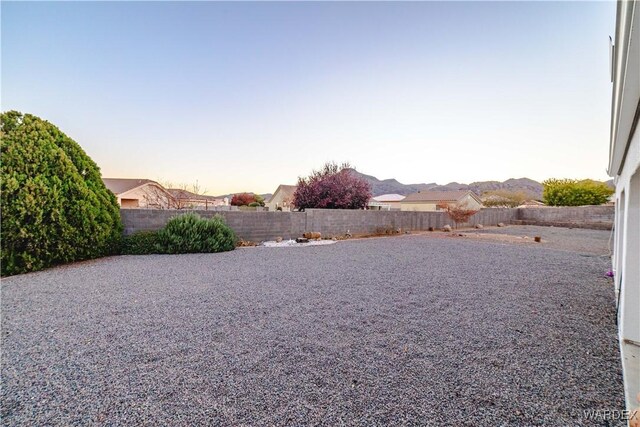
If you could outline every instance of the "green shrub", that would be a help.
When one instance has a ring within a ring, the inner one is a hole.
[[[1,272],[2,276],[37,270],[57,264],[107,255],[117,251],[122,231],[119,209],[116,198],[103,184],[99,168],[79,145],[52,124],[32,115],[11,111],[0,114],[0,135],[1,163],[0,167],[1,205]]]
[[[263,206],[259,203],[257,202],[253,202],[248,205],[250,207],[258,207]]]
[[[126,255],[137,255],[154,254],[162,252],[158,245],[158,233],[155,231],[142,231],[124,237],[122,238],[121,249],[121,254]]]
[[[550,179],[543,182],[543,199],[545,204],[553,206],[569,206],[600,205],[606,203],[610,197],[615,191],[605,183],[597,181],[589,180],[555,179]]]
[[[157,236],[159,249],[163,252],[172,254],[181,253],[206,253],[228,251],[235,249],[236,237],[232,229],[227,226],[221,216],[217,215],[209,219],[202,218],[196,214],[185,214],[173,218],[168,221],[164,228],[158,231]]]

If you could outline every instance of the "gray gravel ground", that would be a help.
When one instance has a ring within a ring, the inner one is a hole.
[[[612,240],[611,235],[611,231],[604,230],[576,229],[557,227],[533,226],[509,226],[502,228],[495,227],[472,231],[469,233],[510,235],[522,237],[526,236],[530,239],[539,235],[542,239],[543,246],[551,248],[572,251],[582,253],[588,253],[602,256],[610,259],[610,251]]]
[[[80,263],[2,280],[2,424],[9,425],[471,425],[475,426],[522,425],[611,425],[584,418],[583,409],[623,409],[622,379],[616,337],[613,289],[598,257],[530,245],[507,244],[426,235],[353,240],[322,247],[290,248],[244,248],[221,254],[122,256]]]

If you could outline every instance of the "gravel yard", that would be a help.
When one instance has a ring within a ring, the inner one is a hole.
[[[342,241],[332,245],[297,248],[244,248],[221,254],[119,256],[2,279],[2,425],[463,425],[484,426],[507,425],[611,425],[584,418],[584,410],[623,409],[622,377],[616,338],[614,295],[611,280],[603,277],[609,265],[599,252],[543,244],[515,244],[468,238],[447,237],[437,234]],[[562,229],[558,240],[572,238],[590,248],[590,240],[606,247],[608,232]],[[510,232],[533,236],[528,227],[508,227],[498,232]]]
[[[480,230],[475,230],[466,234],[511,236],[522,238],[525,243],[533,243],[532,241],[535,236],[540,236],[542,239],[542,246],[556,249],[600,255],[610,263],[611,247],[612,240],[611,231],[603,230],[581,229],[574,229],[558,227],[534,226],[508,226],[501,228],[493,227]],[[528,239],[524,239],[525,235]]]

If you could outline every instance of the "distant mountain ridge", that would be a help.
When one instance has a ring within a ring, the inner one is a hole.
[[[443,185],[439,185],[435,183],[403,184],[395,179],[390,179],[380,180],[373,176],[367,175],[352,169],[352,173],[368,182],[371,185],[373,196],[378,196],[384,194],[397,194],[406,195],[420,191],[433,190],[437,191],[460,190],[469,190],[480,196],[487,191],[499,190],[520,191],[528,193],[534,199],[542,200],[542,184],[534,180],[527,178],[520,178],[516,179],[512,178],[502,182],[498,181],[490,181],[474,182],[470,184],[464,184],[453,182]]]

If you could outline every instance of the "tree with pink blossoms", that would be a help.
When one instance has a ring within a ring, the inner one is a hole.
[[[347,162],[339,165],[334,162],[328,162],[319,170],[315,170],[306,178],[299,178],[297,189],[294,195],[294,205],[301,210],[308,208],[337,209],[364,209],[371,197],[371,188],[369,183],[353,174],[353,169]]]

